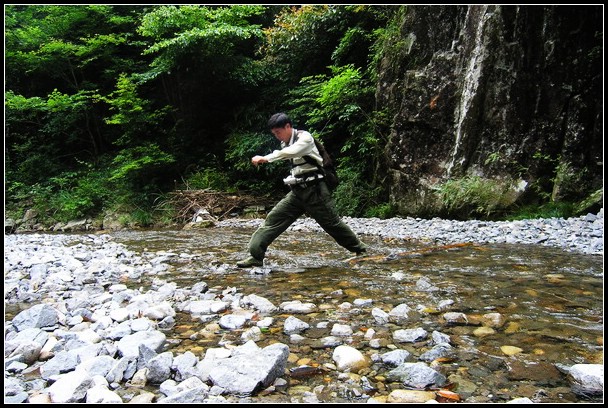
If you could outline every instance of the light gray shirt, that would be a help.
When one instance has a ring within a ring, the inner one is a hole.
[[[308,155],[322,165],[323,160],[318,151],[315,145],[313,137],[308,131],[300,131],[293,129],[292,135],[289,144],[281,143],[281,150],[276,150],[263,157],[269,162],[273,162],[279,160],[284,160],[293,159],[295,167],[292,168],[291,173],[294,176],[300,176],[306,173],[317,171],[317,167],[306,162],[302,157]]]

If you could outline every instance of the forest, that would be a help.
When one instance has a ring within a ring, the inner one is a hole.
[[[275,112],[289,112],[296,128],[306,129],[325,144],[334,156],[342,182],[334,194],[339,211],[346,216],[383,218],[402,215],[389,198],[384,149],[393,128],[394,111],[378,101],[379,77],[387,69],[385,55],[396,47],[407,47],[400,38],[399,26],[408,7],[378,5],[5,5],[5,216],[20,220],[28,210],[35,210],[41,222],[47,225],[85,217],[98,219],[109,213],[121,214],[123,225],[145,227],[170,224],[180,220],[184,208],[176,208],[173,198],[176,191],[211,191],[272,201],[286,192],[282,180],[288,168],[285,162],[257,168],[251,165],[250,157],[275,150],[279,145],[266,127],[267,119]],[[534,211],[520,202],[494,214],[481,211],[466,216],[509,217],[572,215],[575,198],[555,199],[549,186],[532,200]],[[437,214],[463,216],[445,210]]]

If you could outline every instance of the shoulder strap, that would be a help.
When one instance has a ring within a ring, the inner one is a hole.
[[[325,173],[323,166],[321,165],[314,159],[310,156],[306,155],[301,157],[309,164],[316,166],[322,174],[326,174]],[[323,146],[318,142],[316,138],[313,137],[313,140],[318,151],[322,158],[323,159],[322,149],[324,150]],[[295,141],[297,141],[297,136],[305,131],[303,130],[297,130],[296,133],[296,137]],[[299,166],[294,164],[293,159],[290,159],[291,164],[292,168]]]
[[[308,163],[316,166],[322,175],[326,175],[325,171],[324,166],[320,165],[317,161],[307,154],[306,156],[301,157]],[[313,140],[322,159],[324,163],[325,162],[325,158],[322,152],[324,150],[322,144],[319,142],[313,136]]]

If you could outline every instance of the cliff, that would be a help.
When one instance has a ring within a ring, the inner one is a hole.
[[[392,117],[391,130],[386,142],[383,173],[387,176],[390,201],[402,215],[431,216],[495,211],[524,203],[554,201],[579,202],[602,190],[603,180],[603,6],[525,6],[506,5],[430,6],[401,6],[393,25],[397,34],[384,44],[384,54],[380,64],[376,97],[379,109],[385,108]],[[461,206],[455,196],[455,188],[469,188],[469,204]]]

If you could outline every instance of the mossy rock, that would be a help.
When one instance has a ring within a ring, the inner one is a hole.
[[[575,213],[582,215],[586,214],[590,212],[595,212],[599,211],[599,209],[603,207],[603,187],[593,193],[585,199],[583,200],[575,206]]]

